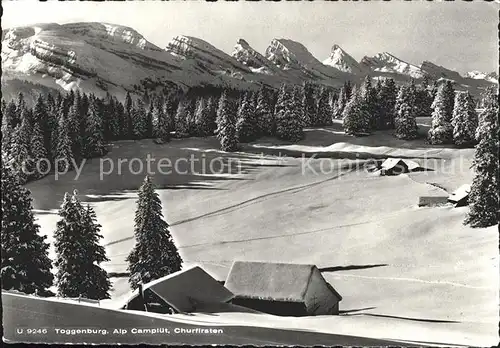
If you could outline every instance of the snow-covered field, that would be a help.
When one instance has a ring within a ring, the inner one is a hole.
[[[440,207],[418,208],[418,196],[443,195],[472,180],[470,165],[475,150],[431,147],[423,140],[401,141],[384,132],[369,137],[355,138],[343,135],[338,124],[327,128],[307,130],[305,140],[292,146],[268,138],[246,145],[240,153],[226,154],[217,152],[217,140],[213,138],[189,138],[158,146],[150,140],[114,143],[108,156],[116,163],[119,158],[168,158],[172,161],[192,155],[201,160],[186,174],[154,175],[163,204],[164,213],[186,265],[199,264],[217,279],[224,280],[234,259],[317,264],[326,278],[344,298],[340,304],[341,315],[305,318],[286,318],[260,314],[236,313],[194,314],[181,320],[287,328],[417,342],[487,346],[497,343],[499,314],[498,225],[483,230],[462,226],[467,208]],[[34,196],[38,220],[50,240],[58,217],[56,213],[64,192],[78,189],[81,199],[95,206],[110,261],[105,266],[108,271],[126,272],[125,258],[133,245],[133,223],[137,190],[146,173],[135,175],[126,170],[99,178],[99,158],[86,163],[79,180],[74,180],[75,173],[68,173],[55,181],[53,175],[28,185]],[[392,177],[379,176],[363,169],[369,157],[379,160],[385,156],[410,157],[428,170]],[[113,305],[128,295],[127,279],[114,279]],[[224,160],[212,169],[224,168],[224,173],[202,172],[200,162],[220,157]],[[420,120],[423,133],[429,120]]]

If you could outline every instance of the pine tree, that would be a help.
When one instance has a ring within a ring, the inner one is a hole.
[[[464,146],[470,146],[475,144],[475,135],[478,124],[478,118],[475,109],[475,103],[469,92],[457,93],[454,104],[453,118],[451,123],[453,127],[453,137],[455,145]]]
[[[255,110],[257,122],[257,127],[261,135],[265,135],[267,136],[274,135],[276,127],[274,116],[272,110],[269,99],[269,90],[263,86],[258,93],[257,101],[257,105]]]
[[[128,263],[128,270],[130,273],[129,283],[133,289],[137,288],[139,282],[146,283],[180,270],[182,266],[182,259],[175,245],[169,230],[169,226],[163,217],[161,202],[149,177],[146,177],[142,185],[139,190],[138,196],[137,209],[135,215],[135,227],[134,231],[136,243],[134,247],[126,259]]]
[[[126,138],[131,139],[134,137],[134,122],[133,117],[134,119],[133,110],[133,102],[129,92],[127,92],[125,102],[124,110],[124,114],[126,122]]]
[[[157,98],[155,104],[153,114],[153,118],[154,136],[161,142],[166,142],[170,141],[170,132],[171,130],[168,117],[166,113],[165,114],[165,109],[163,101],[161,98]]]
[[[440,86],[435,99],[432,105],[433,110],[431,127],[428,133],[428,139],[431,144],[451,144],[453,141],[453,128],[451,124],[453,105],[449,101],[449,84],[445,83]],[[449,109],[451,104],[451,110]]]
[[[106,148],[104,140],[104,133],[102,117],[99,106],[98,100],[93,99],[95,100],[91,100],[88,113],[86,117],[87,120],[86,123],[85,135],[83,145],[82,153],[85,158],[90,158],[103,156],[106,152]]]
[[[346,89],[345,85],[341,87],[338,97],[335,102],[333,106],[332,113],[333,111],[333,118],[338,119],[342,119],[342,116],[344,108],[348,101],[346,93]]]
[[[41,94],[39,94],[34,107],[33,111],[33,115],[34,123],[39,125],[42,132],[44,143],[44,147],[47,148],[50,146],[50,131],[48,123],[48,114],[47,107]]]
[[[210,122],[209,117],[210,117],[209,113],[210,113],[208,102],[204,97],[199,97],[196,102],[196,106],[194,115],[195,121],[195,135],[200,136],[206,136],[210,134]]]
[[[301,85],[295,85],[292,90],[293,106],[296,114],[299,119],[301,124],[300,129],[303,130],[303,128],[307,127],[307,120],[305,114],[305,110],[306,108],[304,103],[305,101],[304,91]],[[326,122],[331,124],[331,114]],[[329,98],[332,96],[329,92]]]
[[[29,173],[33,172],[34,166],[33,160],[30,155],[31,143],[31,139],[33,130],[29,120],[28,110],[24,107],[20,125],[14,130],[14,134],[10,148],[10,158],[15,166],[14,170],[21,184],[25,184],[29,178]]]
[[[479,142],[476,146],[476,150],[473,162],[475,173],[468,199],[469,209],[467,216],[464,222],[472,227],[488,227],[499,223],[499,207],[500,203],[499,196],[499,172],[500,164],[499,159],[500,133],[498,117],[499,108],[498,103],[498,96],[495,90],[492,88],[488,90],[485,109],[481,114],[479,118],[480,122],[476,134]]]
[[[303,121],[304,127],[308,127],[312,126],[312,123],[316,116],[316,104],[314,98],[314,90],[312,86],[309,82],[305,82],[302,84],[303,106],[304,107],[303,114]]]
[[[251,102],[252,97],[250,94],[246,94],[243,99],[238,112],[238,117],[236,125],[237,139],[238,137],[239,142],[243,142],[245,143],[250,142],[256,139],[257,135],[257,121],[255,115],[255,111],[252,107]]]
[[[72,146],[71,146],[74,158],[78,160],[83,157],[85,139],[84,134],[85,128],[79,129],[82,123],[86,126],[85,121],[86,123],[86,115],[82,113],[83,109],[82,106],[82,102],[80,93],[79,92],[72,98],[68,99],[68,103],[72,102],[69,107],[66,118],[68,125],[68,135],[71,141]]]
[[[110,260],[106,257],[104,247],[99,245],[100,233],[100,226],[96,221],[95,213],[90,207],[84,208],[78,199],[75,193],[71,196],[66,192],[59,213],[60,219],[56,225],[56,230],[54,234],[55,242],[56,260],[55,265],[57,269],[56,282],[58,289],[58,295],[64,297],[82,297],[90,299],[103,299],[110,298],[109,294],[110,284],[107,274],[98,264]]]
[[[418,112],[417,117],[428,117],[432,114],[432,110],[431,106],[434,99],[432,95],[433,94],[432,87],[429,77],[426,75],[423,80],[420,86],[417,90],[416,100],[417,110]]]
[[[49,170],[48,157],[48,152],[45,146],[43,133],[39,124],[35,123],[32,134],[32,137],[30,145],[30,156],[33,160],[33,166],[32,170],[33,174],[30,175],[30,179],[38,179],[42,177],[47,174]]]
[[[71,140],[69,136],[68,123],[65,116],[63,114],[59,119],[57,130],[56,147],[54,153],[54,160],[57,161],[58,171],[61,172],[72,170],[74,166],[75,160],[73,156]]]
[[[101,300],[110,298],[109,292],[111,285],[107,272],[99,266],[100,263],[108,261],[104,247],[100,245],[100,241],[103,237],[100,233],[101,225],[97,223],[97,218],[92,206],[88,205],[84,208],[80,208],[82,212],[82,225],[85,238],[81,238],[80,244],[83,252],[81,256],[82,258],[80,265],[81,269],[80,291],[81,296],[91,299]]]
[[[298,98],[294,98],[293,91],[288,85],[283,91],[279,99],[280,106],[277,104],[278,113],[276,115],[276,134],[279,138],[295,142],[296,142],[304,138],[303,127],[303,121],[301,117],[301,113],[302,107],[295,102]]]
[[[317,113],[315,121],[313,125],[316,126],[323,126],[331,124],[331,121],[333,113],[330,107],[329,100],[329,94],[326,88],[322,86],[319,91],[318,98],[317,109]]]
[[[191,101],[186,97],[179,102],[175,116],[175,131],[178,136],[183,137],[190,135],[191,126],[190,122],[192,117],[190,107],[191,109]]]
[[[371,77],[367,75],[361,85],[360,90],[361,106],[364,110],[365,117],[369,118],[368,119],[368,131],[374,130],[377,124],[376,111],[376,91],[373,87],[371,81]]]
[[[149,107],[148,111],[146,115],[146,132],[145,137],[149,139],[153,137],[153,122],[154,102],[154,98],[148,97],[149,101]]]
[[[233,108],[232,101],[228,99],[227,91],[224,91],[219,101],[219,104],[217,112],[217,128],[216,133],[218,138],[221,145],[221,150],[229,152],[236,151],[238,147],[238,143],[236,127],[236,119],[235,115],[236,113]]]
[[[133,129],[134,139],[144,139],[147,134],[147,114],[143,100],[138,98],[136,104],[133,108],[132,112],[133,118]]]
[[[367,112],[367,108],[364,105],[364,100],[360,90],[359,90],[354,87],[351,93],[351,97],[349,101],[346,105],[343,112],[343,126],[345,134],[356,135],[360,135],[368,133],[370,124],[370,120]]]
[[[418,137],[418,128],[416,122],[416,118],[415,97],[414,90],[411,86],[401,86],[397,98],[396,105],[395,132],[395,136],[400,139],[410,140]]]
[[[17,290],[27,294],[37,294],[43,296],[51,296],[49,289],[53,283],[53,276],[51,272],[51,261],[49,257],[49,245],[46,241],[46,237],[41,235],[39,231],[39,225],[35,223],[35,219],[32,209],[32,199],[29,191],[23,187],[9,165],[4,162],[4,156],[2,156],[1,170],[2,204],[1,235],[1,271],[2,289],[9,290]]]
[[[396,101],[398,92],[394,79],[385,79],[379,91],[378,92],[377,99],[379,103],[379,111],[378,120],[379,122],[376,127],[378,129],[393,129],[396,109]]]
[[[2,120],[1,135],[2,133],[2,145],[1,152],[4,157],[10,161],[12,159],[11,154],[12,156],[11,148],[13,141],[14,135],[14,131],[9,121],[4,118]]]
[[[5,109],[5,114],[2,114],[2,123],[6,122],[9,126],[9,127],[13,129],[17,127],[20,122],[20,118],[21,116],[17,109],[16,105],[12,99],[7,105]]]

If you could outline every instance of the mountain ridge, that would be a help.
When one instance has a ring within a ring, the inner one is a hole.
[[[329,57],[321,62],[301,43],[291,39],[279,38],[273,39],[263,54],[252,48],[246,40],[240,38],[235,44],[233,52],[229,54],[202,39],[185,35],[175,36],[163,49],[150,42],[133,28],[115,24],[95,22],[77,22],[64,24],[44,23],[2,30],[2,66],[5,73],[2,78],[3,86],[12,77],[63,90],[80,89],[102,95],[108,92],[112,94],[123,95],[127,92],[151,86],[174,84],[184,89],[200,85],[213,84],[245,89],[254,89],[263,84],[276,88],[282,83],[300,83],[310,81],[339,88],[347,79],[357,84],[366,75],[376,78],[392,77],[399,83],[414,79],[420,80],[427,76],[436,79],[452,79],[460,88],[478,90],[498,82],[498,75],[472,72],[465,77],[454,71],[426,61],[419,66],[407,62],[385,51],[372,57],[365,56],[359,63],[337,44],[333,45]]]

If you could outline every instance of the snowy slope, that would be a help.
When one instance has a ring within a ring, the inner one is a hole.
[[[323,61],[323,64],[330,66],[344,72],[361,75],[366,74],[365,69],[351,56],[346,52],[339,46],[335,44],[332,48],[331,53],[329,57]]]
[[[379,53],[372,57],[368,57],[366,56],[360,61],[360,65],[367,69],[380,74],[384,75],[386,74],[390,76],[395,75],[409,78],[420,79],[424,77],[425,73],[418,67],[402,60],[387,52],[382,52],[384,53]]]
[[[108,156],[115,160],[147,157],[176,159],[202,156],[207,160],[230,157],[241,170],[241,174],[202,173],[199,164],[186,174],[154,175],[164,212],[186,266],[198,264],[219,280],[224,280],[234,259],[283,262],[312,263],[322,269],[323,275],[343,297],[340,307],[343,315],[338,317],[319,317],[296,320],[260,315],[261,320],[273,325],[301,325],[301,329],[368,335],[375,337],[486,346],[498,341],[498,225],[482,230],[462,225],[467,209],[450,207],[418,208],[418,196],[445,195],[472,179],[471,163],[474,150],[429,146],[424,139],[409,141],[396,139],[388,132],[378,132],[370,137],[355,138],[344,134],[333,127],[306,130],[306,139],[293,146],[269,138],[244,147],[244,153],[227,154],[217,151],[217,139],[212,137],[183,139],[159,146],[148,140],[137,142],[117,142]],[[71,172],[56,180],[50,176],[27,185],[34,195],[38,221],[51,242],[58,216],[54,214],[64,194],[76,188],[83,199],[95,206],[110,261],[105,266],[108,271],[123,272],[127,266],[125,259],[133,245],[133,220],[137,197],[135,192],[143,177],[126,171],[99,178],[99,161],[88,161],[78,181]],[[377,159],[383,156],[406,156],[433,170],[387,178],[367,172],[351,160],[364,153]],[[218,314],[209,319],[218,322],[233,321],[253,323],[250,314]],[[126,278],[114,279],[113,297],[119,299],[129,292]],[[315,159],[301,158],[303,152],[319,154]]]

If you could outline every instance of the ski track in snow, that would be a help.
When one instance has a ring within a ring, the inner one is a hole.
[[[270,197],[290,192],[295,193],[336,179],[354,170],[353,168],[338,175],[316,182],[293,187],[275,191],[255,197],[249,199],[233,205],[226,207],[194,217],[178,221],[169,225],[174,226],[190,222],[208,217],[223,215],[259,202],[265,201]],[[133,239],[135,237],[133,236],[128,237],[109,242],[103,245],[106,247]],[[270,237],[263,237],[260,239],[266,239]],[[275,236],[271,236],[271,238],[275,238]],[[219,242],[223,244],[227,242]]]

